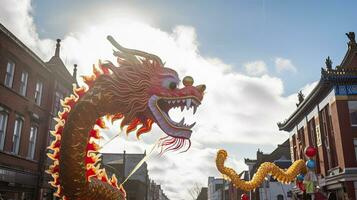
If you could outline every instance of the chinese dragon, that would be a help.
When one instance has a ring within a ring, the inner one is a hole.
[[[151,130],[153,123],[157,124],[166,135],[161,141],[161,145],[164,150],[177,150],[184,147],[190,148],[190,138],[194,124],[186,125],[184,118],[179,122],[173,121],[168,114],[170,108],[193,109],[193,114],[202,101],[206,85],[193,86],[193,78],[188,76],[183,79],[184,87],[178,88],[180,80],[176,71],[166,67],[158,56],[138,50],[124,48],[115,41],[112,37],[108,35],[108,39],[117,50],[112,53],[116,56],[119,67],[109,62],[103,63],[99,62],[98,66],[93,66],[93,75],[83,77],[84,82],[87,86],[78,87],[73,89],[73,94],[65,98],[62,104],[64,108],[55,119],[57,123],[55,130],[50,133],[56,138],[48,148],[52,151],[47,156],[54,161],[47,171],[54,179],[49,183],[56,188],[55,195],[63,199],[110,200],[126,199],[125,190],[114,175],[110,179],[106,174],[105,169],[101,169],[98,162],[100,161],[98,140],[100,139],[100,128],[106,128],[105,116],[111,122],[121,119],[120,127],[128,133],[136,130],[136,137]]]
[[[277,180],[282,183],[287,184],[295,180],[297,176],[301,173],[306,173],[307,170],[305,165],[305,161],[301,159],[296,161],[287,169],[282,169],[277,166],[273,163],[267,162],[262,163],[257,170],[252,179],[248,181],[242,180],[240,175],[233,169],[225,166],[224,164],[226,160],[228,155],[225,150],[219,150],[217,154],[216,161],[216,165],[218,170],[222,173],[224,177],[232,182],[235,187],[245,191],[249,191],[253,190],[261,185],[267,175],[270,175]]]

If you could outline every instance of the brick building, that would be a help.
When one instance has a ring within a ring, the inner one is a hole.
[[[346,34],[349,38],[348,49],[340,65],[333,68],[329,56],[326,60],[326,67],[321,69],[321,77],[317,85],[305,99],[303,95],[299,95],[299,103],[296,110],[282,123],[278,123],[279,129],[289,132],[290,138],[291,154],[292,160],[304,159],[304,148],[308,146],[314,146],[318,148],[318,153],[316,157],[317,165],[316,173],[318,174],[319,184],[323,191],[329,194],[330,198],[344,199],[347,194],[350,199],[357,199],[357,93],[357,46],[354,32]]]
[[[0,24],[0,195],[5,199],[45,199],[46,194],[50,192],[48,185],[45,181],[44,172],[46,160],[46,148],[49,141],[49,132],[53,123],[52,118],[59,109],[59,99],[64,97],[71,91],[72,85],[76,81],[68,71],[59,57],[60,49],[59,39],[56,47],[55,54],[49,62],[44,62],[34,53],[20,41],[17,37]]]

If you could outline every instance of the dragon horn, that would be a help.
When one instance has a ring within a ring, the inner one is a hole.
[[[151,59],[157,62],[162,66],[164,66],[164,65],[161,59],[157,56],[153,54],[148,53],[143,51],[133,49],[129,49],[122,46],[117,42],[116,41],[111,35],[108,35],[107,38],[110,43],[121,52],[135,55]]]

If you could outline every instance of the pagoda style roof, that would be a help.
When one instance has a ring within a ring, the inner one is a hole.
[[[353,32],[348,32],[350,33],[346,33],[346,34],[350,41],[348,43],[348,49],[346,54],[345,55],[344,59],[342,61],[341,66],[345,67],[346,68],[356,68],[357,64],[357,44],[355,38],[355,33]]]
[[[350,33],[346,33],[350,41],[348,43],[348,49],[341,64],[334,69],[332,69],[332,62],[329,57],[326,60],[326,68],[321,68],[321,76],[319,82],[306,98],[297,104],[297,109],[283,122],[278,123],[279,130],[290,131],[294,128],[296,124],[300,122],[305,115],[312,110],[313,110],[317,103],[318,103],[332,90],[334,85],[348,85],[357,84],[357,45],[355,40],[355,36],[353,32],[348,32]]]
[[[250,164],[254,164],[258,161],[255,159],[244,158],[244,160],[245,164],[250,165]]]

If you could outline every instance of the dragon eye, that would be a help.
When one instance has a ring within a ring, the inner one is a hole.
[[[172,90],[176,89],[179,85],[179,79],[176,77],[167,77],[163,79],[161,83],[161,85],[164,89],[165,88]]]
[[[173,82],[170,82],[169,84],[169,88],[172,89],[172,90],[177,88],[177,83]]]

